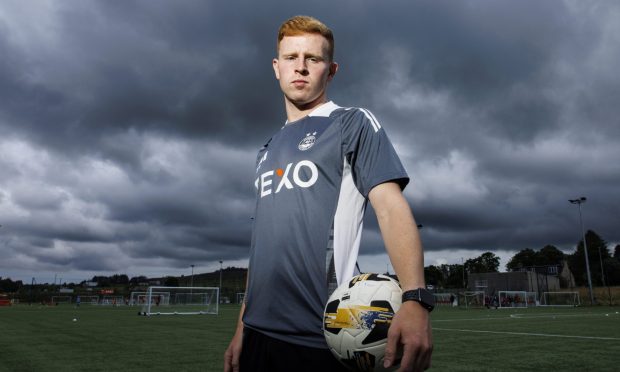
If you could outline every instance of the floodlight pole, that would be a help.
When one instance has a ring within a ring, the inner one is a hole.
[[[572,199],[568,201],[572,204],[578,204],[580,223],[583,238],[584,252],[586,267],[587,275],[591,305],[594,305],[594,299],[592,285],[590,269],[589,262],[585,232],[583,226],[583,222],[581,208],[581,204],[586,202],[587,198],[582,196],[578,199]]]
[[[599,244],[598,250],[600,263],[601,271],[602,285],[608,289],[608,296],[609,304],[611,307],[612,303],[612,299],[610,290],[609,286],[606,285],[605,275],[600,245]]]
[[[191,274],[190,291],[190,297],[193,293],[193,288],[194,270],[194,264],[191,264]]]
[[[221,297],[222,285],[222,277],[223,265],[222,267],[223,261],[221,260],[219,261],[220,265],[220,286],[219,284],[220,290],[220,295]]]
[[[461,258],[462,262],[462,281],[464,290],[466,289],[465,274],[465,268],[464,261],[463,257]]]
[[[29,305],[32,305],[33,299],[33,295],[32,291],[35,284],[36,283],[35,278],[36,277],[32,277],[31,283],[29,291]]]

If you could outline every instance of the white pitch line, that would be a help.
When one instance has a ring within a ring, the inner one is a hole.
[[[564,314],[558,313],[556,314],[543,314],[539,315],[527,314],[511,314],[509,318],[522,319],[547,318],[551,318],[570,317],[584,317],[605,316],[609,316],[609,313],[597,313],[575,314]]]
[[[568,338],[585,339],[603,340],[620,341],[620,338],[608,337],[583,336],[569,335],[550,334],[536,333],[511,332],[499,331],[491,331],[477,330],[461,329],[439,328],[433,327],[432,330],[465,332],[476,333],[504,334],[513,335],[531,336],[550,337]]]
[[[522,314],[518,313],[516,314],[511,314],[507,316],[500,316],[472,318],[439,319],[433,319],[432,322],[448,322],[471,321],[482,321],[495,320],[518,319],[522,319],[522,320],[538,318],[553,318],[576,317],[588,317],[612,315],[615,316],[618,314],[595,313],[575,314],[552,313],[539,315],[531,314]]]
[[[499,320],[504,320],[504,321],[508,319],[509,318],[504,316],[502,317],[497,317],[477,318],[466,318],[446,319],[433,319],[432,321],[433,323],[438,322],[449,322],[470,321],[478,321]]]

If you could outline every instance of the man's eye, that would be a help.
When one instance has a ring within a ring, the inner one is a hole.
[[[308,61],[315,63],[319,61],[319,59],[315,57],[311,57],[307,59],[310,60]]]

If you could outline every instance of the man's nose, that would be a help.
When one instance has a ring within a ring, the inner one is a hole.
[[[295,69],[296,72],[301,74],[302,75],[308,75],[307,62],[305,58],[299,58],[296,64]]]

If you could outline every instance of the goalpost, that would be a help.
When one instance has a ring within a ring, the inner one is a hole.
[[[469,292],[462,292],[458,293],[458,306],[468,308],[480,308],[484,307],[485,303],[485,292],[481,291],[473,291]]]
[[[540,301],[540,306],[569,306],[574,307],[580,305],[580,297],[578,292],[543,292]]]
[[[526,291],[499,291],[498,294],[499,298],[499,302],[498,307],[502,308],[527,307],[527,301],[528,297]]]
[[[219,310],[219,287],[178,287],[152,286],[147,289],[145,301],[143,305],[142,310],[139,314],[147,316],[154,315],[182,315],[205,314],[218,314]]]

